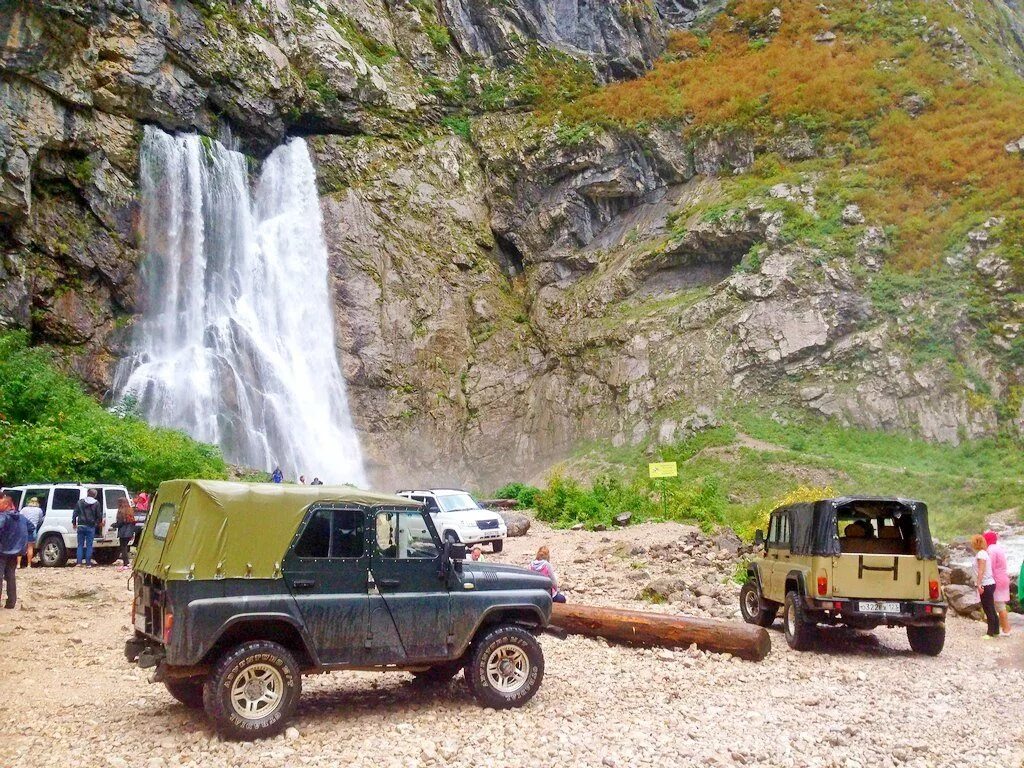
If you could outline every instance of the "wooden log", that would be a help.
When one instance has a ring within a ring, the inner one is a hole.
[[[771,643],[767,630],[750,624],[689,616],[673,615],[571,604],[555,603],[550,623],[570,633],[591,637],[601,637],[614,642],[644,647],[687,647],[695,643],[699,649],[719,653],[728,653],[747,660],[761,661],[770,653]]]

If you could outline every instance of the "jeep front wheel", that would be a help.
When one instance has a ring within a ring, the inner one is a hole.
[[[465,670],[468,687],[480,704],[497,709],[520,707],[531,699],[539,688],[544,675],[544,660],[541,646],[531,633],[519,626],[508,625],[497,627],[486,632],[474,642]]]
[[[771,627],[778,613],[778,606],[765,600],[760,593],[757,583],[753,579],[744,583],[740,593],[740,603],[742,618],[748,623],[755,624],[762,627]]]
[[[228,738],[246,740],[269,737],[281,731],[295,707],[301,691],[300,672],[292,654],[280,644],[268,641],[249,641],[236,646],[221,657],[204,685],[203,698],[204,708],[222,734]]]
[[[784,614],[784,629],[787,642],[791,649],[801,651],[806,650],[810,647],[813,637],[815,624],[808,620],[802,601],[797,592],[791,591],[786,594]]]
[[[943,650],[945,638],[945,626],[908,626],[907,631],[909,643],[913,651],[917,653],[932,656],[938,656]]]
[[[187,679],[183,680],[166,680],[164,684],[169,693],[179,702],[187,707],[194,709],[199,709],[203,707],[203,689],[204,687],[202,679]]]

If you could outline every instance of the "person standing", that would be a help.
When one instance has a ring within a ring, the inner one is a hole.
[[[988,545],[983,535],[977,534],[971,538],[971,545],[976,554],[976,582],[983,610],[985,614],[987,623],[987,630],[986,639],[999,636],[999,621],[994,602],[994,596],[996,587],[992,569],[991,558],[987,550]]]
[[[548,577],[551,582],[551,587],[552,601],[556,603],[566,603],[566,597],[559,591],[557,575],[549,560],[550,555],[548,546],[541,546],[538,550],[535,560],[530,565],[530,569]]]
[[[144,523],[148,515],[150,507],[150,497],[147,492],[141,491],[134,500],[133,505],[136,515],[136,522],[134,539],[132,545],[137,549],[139,545]]]
[[[4,493],[0,498],[0,571],[7,590],[7,597],[4,609],[14,609],[17,601],[16,574],[18,562],[25,549],[28,538],[28,519],[19,513],[12,497]]]
[[[283,482],[283,473],[279,466],[275,468],[271,476],[271,482],[274,483],[279,484]]]
[[[121,497],[118,502],[118,508],[115,522],[120,548],[120,558],[124,564],[117,570],[121,571],[130,570],[129,553],[129,548],[136,533],[136,521],[134,511],[127,497]]]
[[[994,603],[1000,625],[1000,636],[1009,636],[1011,631],[1008,608],[1010,597],[1010,581],[1007,558],[1005,550],[998,542],[998,534],[990,529],[983,534],[988,546],[987,550],[990,557],[995,585],[994,596]]]
[[[40,505],[38,497],[32,497],[28,501],[25,507],[22,508],[21,513],[30,523],[29,537],[26,548],[25,562],[21,567],[31,567],[34,556],[35,541],[38,536],[45,514]]]
[[[92,567],[92,558],[93,546],[97,529],[102,530],[103,522],[103,515],[98,500],[98,491],[94,489],[89,489],[85,498],[80,499],[73,510],[71,522],[73,528],[77,534],[77,550],[76,565],[84,564],[88,567]]]
[[[306,480],[304,475],[300,475],[299,478],[299,484],[304,485],[306,485]]]

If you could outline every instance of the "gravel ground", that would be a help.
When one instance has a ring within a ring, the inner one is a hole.
[[[687,650],[634,650],[582,638],[542,638],[548,668],[539,694],[525,709],[503,712],[480,709],[470,698],[461,677],[445,688],[426,687],[405,674],[344,673],[306,678],[298,712],[287,735],[259,743],[222,743],[202,715],[179,706],[161,686],[147,684],[148,674],[125,664],[122,654],[130,604],[126,575],[109,568],[20,571],[23,606],[0,614],[0,767],[76,765],[94,768],[217,766],[633,766],[748,765],[771,766],[1023,766],[1024,758],[1024,631],[1009,639],[981,642],[982,625],[950,618],[945,652],[935,659],[912,655],[903,631],[880,629],[873,633],[824,630],[817,652],[791,653],[776,624],[771,655],[761,664]],[[677,562],[635,554],[638,547],[654,551],[693,532],[681,525],[646,525],[610,533],[553,532],[535,524],[529,536],[509,542],[504,553],[487,560],[524,563],[541,543],[549,544],[571,600],[650,608],[634,597],[648,579],[706,570],[709,581],[726,581],[731,563]],[[690,609],[684,603],[656,607],[670,612]]]

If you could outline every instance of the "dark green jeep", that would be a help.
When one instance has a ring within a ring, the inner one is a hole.
[[[516,567],[463,562],[465,546],[441,542],[429,516],[411,499],[341,488],[178,480],[161,484],[145,527],[134,572],[133,637],[125,643],[127,660],[155,670],[154,682],[163,682],[174,697],[190,707],[203,707],[226,737],[251,739],[280,732],[297,702],[303,674],[346,669],[407,671],[432,681],[448,681],[464,668],[469,689],[483,705],[502,709],[524,705],[538,690],[545,670],[542,650],[534,635],[547,628],[552,608],[548,578]]]

